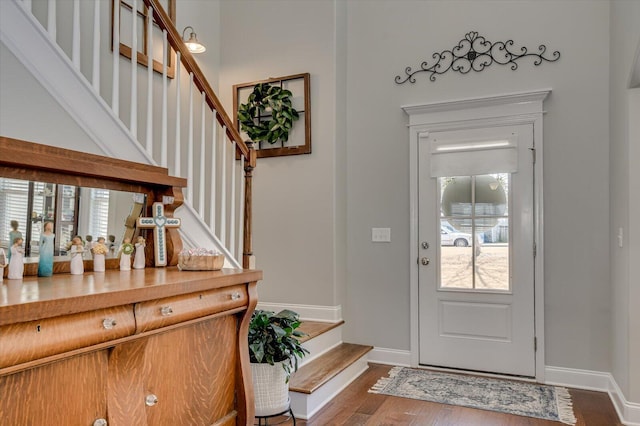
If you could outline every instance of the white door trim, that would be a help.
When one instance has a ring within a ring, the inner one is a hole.
[[[544,382],[545,377],[544,310],[544,284],[543,173],[543,101],[551,92],[551,88],[539,91],[507,94],[496,96],[405,106],[401,107],[409,116],[410,212],[410,341],[411,365],[417,367],[419,363],[418,261],[418,148],[419,134],[427,132],[462,129],[471,127],[522,124],[532,124],[536,161],[534,167],[534,207],[535,223],[534,237],[537,247],[537,253],[534,269],[534,291],[535,333],[537,340],[537,350],[535,356],[537,382]]]

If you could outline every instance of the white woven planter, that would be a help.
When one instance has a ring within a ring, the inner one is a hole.
[[[265,363],[251,363],[252,376],[253,380],[255,399],[255,416],[268,416],[278,414],[288,410],[290,402],[289,397],[289,385],[286,381],[286,374],[281,361],[272,365]]]

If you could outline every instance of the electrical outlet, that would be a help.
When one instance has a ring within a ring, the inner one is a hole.
[[[390,242],[390,228],[372,228],[372,242]]]

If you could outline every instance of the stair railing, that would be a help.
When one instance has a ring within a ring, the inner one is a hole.
[[[69,1],[45,0],[12,0],[18,2],[38,19],[49,35],[68,55],[75,68],[84,76],[91,75],[91,80],[87,79],[97,96],[101,96],[129,131],[134,141],[140,141],[140,133],[144,133],[144,149],[155,164],[169,168],[171,175],[187,177],[188,183],[184,205],[194,210],[218,240],[232,264],[246,268],[254,267],[252,248],[252,177],[256,162],[256,155],[251,142],[244,142],[170,18],[158,0],[130,0],[131,10],[136,11],[139,5],[145,8],[148,31],[143,35],[149,56],[145,62],[146,72],[141,72],[136,60],[145,55],[138,56],[138,19],[131,19],[131,63],[129,81],[120,81],[127,75],[120,70],[123,61],[129,61],[120,54],[120,13],[112,12],[112,28],[101,28],[101,0],[87,1],[73,0],[71,4],[71,17],[66,17],[72,24],[70,46],[60,46],[56,22],[65,20],[57,16],[61,11],[68,12]],[[110,103],[101,91],[101,64],[104,60],[104,53],[99,50],[101,37],[106,34],[112,34],[112,74]],[[92,35],[91,61],[81,62],[81,4],[83,8],[92,7]],[[161,77],[154,74],[152,53],[154,40],[152,32],[154,21],[162,32],[163,53]],[[128,124],[121,114],[121,107],[128,100],[120,99],[123,83],[128,83],[129,92],[128,107],[129,113]],[[168,75],[169,59],[175,51],[175,79],[171,84]],[[161,85],[160,101],[154,99],[154,89]],[[183,90],[181,78],[188,78],[188,90]],[[200,115],[194,114],[194,105],[199,103]],[[146,102],[138,102],[142,94],[146,94]],[[170,139],[169,130],[173,127],[175,138]],[[186,176],[183,176],[182,166],[186,161]],[[91,72],[81,67],[90,64]],[[181,109],[186,100],[188,111]],[[144,120],[144,126],[137,126],[140,119]],[[170,109],[174,111],[173,118],[169,114]],[[244,185],[238,183],[243,177]],[[236,165],[239,158],[241,168]],[[171,155],[173,164],[168,163]],[[34,13],[37,7],[39,17]],[[154,108],[159,102],[161,108]]]

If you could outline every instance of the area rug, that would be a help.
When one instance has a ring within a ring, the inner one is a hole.
[[[394,367],[389,373],[389,377],[381,378],[368,392],[447,404],[487,410],[556,421],[575,426],[576,420],[573,411],[571,397],[566,388],[517,381],[513,381],[467,375],[442,373],[426,370],[402,367]]]

